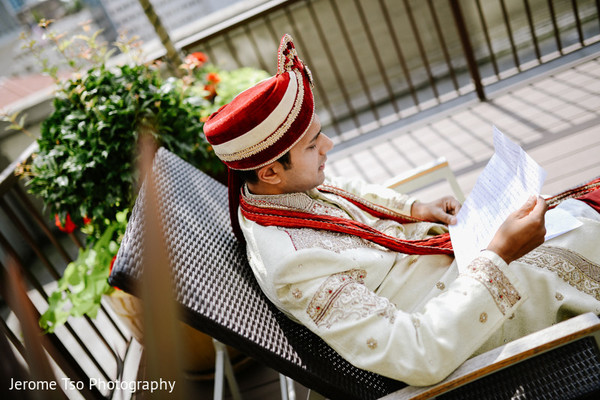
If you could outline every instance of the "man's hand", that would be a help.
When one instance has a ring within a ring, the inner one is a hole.
[[[493,251],[508,263],[514,261],[540,245],[544,242],[544,237],[546,233],[545,224],[545,214],[548,208],[544,198],[532,196],[528,200],[520,209],[510,214],[495,234],[487,249]]]
[[[414,217],[427,221],[436,222],[440,222],[451,225],[455,224],[457,222],[455,216],[460,209],[461,205],[453,196],[447,196],[432,202],[426,203],[416,202],[412,205],[411,214]]]

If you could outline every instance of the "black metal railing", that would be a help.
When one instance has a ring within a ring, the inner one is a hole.
[[[315,78],[318,111],[324,124],[330,127],[337,142],[342,142],[460,96],[474,92],[480,100],[486,100],[486,86],[600,41],[599,3],[593,0],[404,0],[276,0],[182,40],[178,45],[186,51],[205,51],[213,61],[225,68],[252,66],[275,72],[274,51],[282,34],[286,32],[294,36],[301,55],[312,70]]]

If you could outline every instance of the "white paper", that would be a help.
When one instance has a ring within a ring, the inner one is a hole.
[[[457,223],[449,227],[454,250],[459,270],[464,270],[471,261],[476,258],[479,252],[487,247],[497,230],[509,214],[521,207],[531,195],[539,195],[546,173],[524,150],[494,127],[494,142],[495,152],[479,177],[474,187],[457,215]]]
[[[555,208],[548,211],[545,215],[545,221],[546,233],[545,240],[549,240],[555,237],[572,230],[584,224],[583,223],[563,209]]]

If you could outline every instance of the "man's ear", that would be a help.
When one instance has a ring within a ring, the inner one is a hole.
[[[283,168],[282,164],[276,161],[272,163],[262,167],[257,170],[257,176],[260,181],[272,185],[276,185],[281,183],[281,171]]]

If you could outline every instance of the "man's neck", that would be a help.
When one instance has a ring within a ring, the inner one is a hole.
[[[285,194],[278,186],[266,184],[262,181],[256,182],[258,183],[253,183],[247,182],[247,186],[248,190],[251,194],[258,195],[272,195]]]

